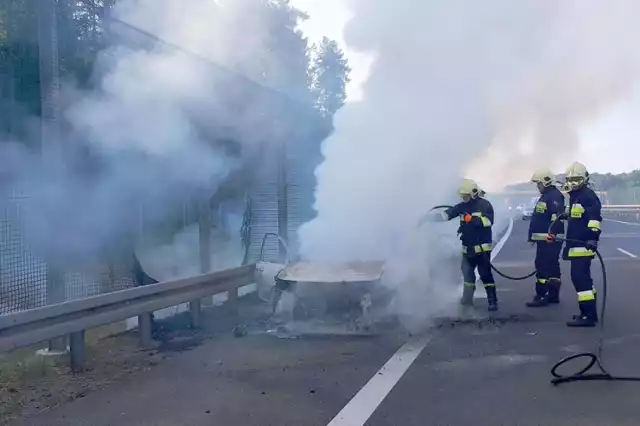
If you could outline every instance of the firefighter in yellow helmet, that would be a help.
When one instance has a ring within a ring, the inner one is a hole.
[[[551,233],[561,236],[564,232],[564,223],[556,218],[565,212],[565,198],[561,191],[554,185],[555,177],[550,169],[542,168],[534,172],[530,182],[535,183],[541,195],[536,204],[530,223],[528,234],[528,241],[536,243],[536,253],[535,260],[536,274],[535,295],[532,301],[526,303],[527,307],[541,307],[559,303],[559,293],[561,285],[561,274],[559,258],[562,247],[562,241],[548,241],[547,237],[551,227]]]
[[[468,179],[464,179],[457,191],[463,201],[443,212],[442,216],[444,220],[451,220],[459,216],[460,222],[459,232],[463,251],[461,268],[464,282],[463,296],[460,303],[466,306],[472,305],[476,279],[475,269],[477,268],[487,294],[489,312],[498,310],[495,281],[491,270],[490,257],[492,246],[492,227],[494,219],[494,210],[490,202],[479,195],[481,191],[475,181]]]
[[[571,261],[571,278],[577,293],[580,313],[566,324],[571,327],[593,327],[598,321],[596,294],[591,275],[591,264],[595,254],[600,236],[602,219],[601,212],[601,202],[596,193],[588,187],[589,174],[584,164],[575,162],[567,168],[565,175],[565,188],[569,193],[569,206],[561,218],[567,220],[566,242],[563,252],[563,259]]]

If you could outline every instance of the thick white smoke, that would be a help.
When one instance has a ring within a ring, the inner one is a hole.
[[[640,51],[634,45],[640,34],[636,21],[640,3],[634,0],[598,1],[505,0],[467,1],[408,0],[392,2],[385,0],[344,0],[353,15],[344,32],[348,47],[375,56],[361,102],[347,104],[335,117],[335,132],[323,145],[325,160],[317,169],[316,218],[300,230],[303,255],[318,260],[387,259],[389,263],[388,279],[416,303],[405,307],[412,312],[427,311],[447,298],[424,296],[450,281],[448,266],[442,263],[458,251],[455,230],[433,225],[416,230],[415,223],[433,205],[451,202],[454,188],[464,174],[479,181],[480,185],[498,187],[510,178],[528,178],[534,167],[567,165],[579,149],[578,130],[629,93],[640,71]]]
[[[271,96],[255,84],[248,82],[247,77],[295,97],[297,88],[290,84],[286,50],[273,52],[272,30],[283,26],[283,15],[259,6],[259,1],[163,0],[117,0],[113,13],[114,21],[108,21],[112,44],[100,54],[95,77],[99,89],[88,93],[71,92],[65,85],[64,121],[61,142],[65,168],[61,169],[48,157],[43,161],[20,148],[3,144],[1,175],[28,197],[22,204],[24,225],[34,249],[49,260],[55,255],[66,262],[86,263],[84,257],[124,234],[137,230],[139,205],[144,203],[146,220],[162,219],[191,197],[211,197],[226,178],[258,153],[264,142],[277,140],[272,118],[280,113]],[[230,140],[241,144],[240,152],[230,152],[220,140]],[[12,163],[5,162],[11,153]]]

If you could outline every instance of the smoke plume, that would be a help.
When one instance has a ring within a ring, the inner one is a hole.
[[[345,30],[346,46],[374,57],[361,102],[349,103],[335,116],[335,133],[323,143],[324,161],[317,169],[316,209],[319,215],[300,230],[303,254],[309,258],[331,261],[358,259],[388,259],[387,279],[404,292],[406,300],[419,300],[406,308],[415,313],[437,305],[445,299],[424,296],[451,281],[442,262],[458,256],[455,230],[429,224],[417,230],[416,222],[432,205],[456,202],[453,191],[462,176],[474,177],[484,189],[498,188],[512,178],[527,179],[535,166],[562,167],[572,161],[580,147],[578,130],[623,99],[635,83],[640,66],[640,51],[633,45],[640,34],[636,21],[640,4],[632,0],[602,1],[492,0],[477,2],[457,0],[440,1],[406,0],[392,3],[385,0],[345,0],[353,15]],[[498,219],[506,217],[496,204]]]
[[[268,96],[255,95],[261,90],[244,77],[263,80],[265,70],[281,91],[288,92],[282,62],[265,47],[276,18],[255,7],[256,1],[164,0],[118,0],[113,13],[113,20],[108,20],[111,44],[100,54],[95,69],[96,90],[86,92],[64,89],[63,124],[59,141],[44,139],[43,144],[59,143],[63,154],[59,162],[39,158],[13,145],[3,144],[1,174],[12,190],[26,194],[21,216],[34,249],[49,260],[55,255],[59,261],[86,263],[86,256],[125,234],[139,229],[139,205],[144,204],[145,221],[161,220],[191,197],[210,198],[226,178],[259,152],[263,142],[273,140],[275,129],[268,114],[277,109]],[[219,142],[230,140],[241,144],[239,152]]]

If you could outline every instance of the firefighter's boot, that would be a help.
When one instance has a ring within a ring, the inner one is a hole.
[[[526,307],[543,307],[548,305],[547,294],[548,296],[548,280],[544,278],[537,278],[535,285],[535,290],[536,294],[532,300],[532,301],[526,303]]]
[[[550,279],[548,284],[549,288],[547,296],[547,304],[559,304],[559,297],[561,285],[560,279]]]
[[[569,327],[593,327],[598,323],[597,305],[595,300],[592,301],[580,303],[580,308],[581,314],[573,316],[572,320],[568,321],[566,325]]]
[[[466,283],[465,282],[463,290],[463,294],[460,300],[461,305],[464,306],[473,306],[473,302],[475,290],[475,282],[472,286]]]
[[[547,298],[547,296],[542,296],[536,295],[531,301],[526,303],[527,308],[528,307],[541,307],[548,306],[549,302]]]
[[[597,321],[585,315],[580,314],[582,315],[576,315],[569,321],[565,324],[569,327],[593,327],[595,326]]]
[[[488,311],[494,312],[498,310],[498,305],[496,288],[495,285],[491,285],[486,287],[486,291],[488,304]]]

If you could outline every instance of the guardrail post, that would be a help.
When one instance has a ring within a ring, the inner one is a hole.
[[[70,368],[73,373],[78,373],[83,371],[86,358],[85,335],[84,329],[82,331],[71,333],[69,337],[70,343]]]
[[[141,347],[146,348],[151,347],[153,341],[152,338],[152,317],[151,313],[145,313],[138,316],[139,339]]]
[[[226,303],[228,304],[231,311],[235,318],[236,315],[237,317],[238,311],[238,294],[239,288],[234,288],[236,289],[230,289],[228,292],[228,298]]]
[[[201,301],[199,300],[195,300],[190,302],[189,303],[191,318],[191,326],[194,328],[199,328],[201,325]]]

